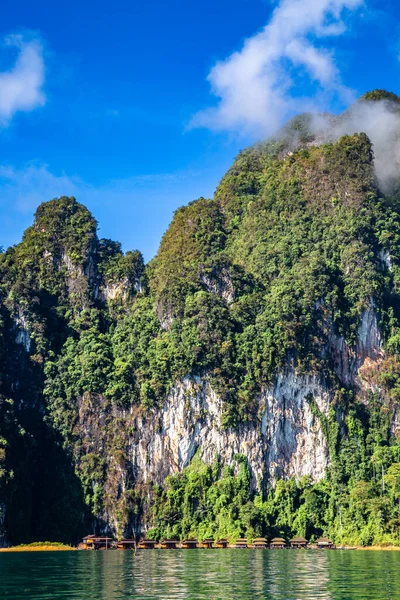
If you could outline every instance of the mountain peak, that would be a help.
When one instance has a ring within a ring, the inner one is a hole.
[[[400,105],[400,97],[394,93],[386,90],[380,89],[376,89],[365,93],[359,100],[364,101],[370,101],[374,102],[385,101],[389,101]]]

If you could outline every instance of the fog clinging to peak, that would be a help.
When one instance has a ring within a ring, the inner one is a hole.
[[[367,134],[373,145],[375,169],[378,181],[382,191],[387,192],[395,179],[399,178],[400,172],[400,106],[386,100],[372,102],[360,101],[356,103],[340,117],[317,115],[312,119],[312,128],[314,133],[328,140],[333,141],[346,134],[350,135],[363,132]]]

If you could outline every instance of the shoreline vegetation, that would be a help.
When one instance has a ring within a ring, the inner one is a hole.
[[[24,544],[4,548],[0,548],[0,552],[27,552],[50,551],[77,551],[79,548],[56,542],[47,542],[36,542],[28,544]],[[395,546],[391,545],[387,546],[380,546],[376,545],[370,546],[349,546],[346,545],[342,546],[336,546],[336,550],[352,550],[375,551],[400,551],[400,546]],[[315,546],[311,545],[307,550],[317,550]],[[229,545],[228,549],[234,549],[235,545]]]
[[[71,546],[58,542],[52,542],[46,541],[44,542],[35,542],[28,544],[23,544],[4,548],[0,548],[0,552],[26,552],[49,551],[74,551],[78,548]]]

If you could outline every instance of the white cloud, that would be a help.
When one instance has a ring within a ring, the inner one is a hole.
[[[43,88],[45,77],[45,70],[42,43],[37,39],[32,39],[26,42],[21,35],[10,35],[5,40],[5,45],[17,49],[18,53],[15,63],[9,70],[0,72],[0,126],[7,126],[17,111],[30,111],[45,104],[46,98],[42,88]]]
[[[333,89],[345,97],[349,91],[341,84],[340,74],[331,53],[317,45],[318,39],[342,34],[346,29],[342,19],[344,10],[354,10],[362,4],[364,0],[282,0],[274,11],[268,24],[258,33],[245,41],[242,49],[214,66],[208,77],[214,95],[220,99],[218,105],[197,113],[192,120],[191,127],[206,127],[217,130],[237,130],[259,136],[267,134],[277,128],[294,107],[300,108],[302,103],[297,97],[295,104],[292,98],[294,84],[292,75],[305,73],[321,90]]]
[[[175,173],[143,174],[116,180],[110,180],[98,185],[94,185],[75,175],[52,172],[47,165],[35,162],[17,167],[10,165],[0,165],[0,246],[6,247],[20,241],[24,230],[32,223],[32,215],[40,203],[62,196],[75,196],[78,201],[87,206],[94,216],[100,218],[100,237],[107,237],[121,241],[125,249],[139,248],[143,251],[147,260],[155,254],[162,235],[165,231],[177,206],[183,205],[203,194],[211,196],[215,188],[215,182],[219,180],[227,166],[220,171],[218,165],[201,171],[189,170]]]
[[[326,115],[316,115],[313,120],[313,126],[314,132],[321,140],[334,141],[346,134],[351,135],[361,131],[367,134],[371,141],[373,146],[375,171],[382,191],[390,194],[393,190],[393,184],[397,187],[398,175],[400,168],[400,123],[398,110],[388,101],[383,100],[371,102],[359,101],[338,118],[332,119]]]

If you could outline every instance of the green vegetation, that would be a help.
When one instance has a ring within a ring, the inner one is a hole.
[[[1,548],[0,552],[4,551],[9,552],[21,552],[44,551],[66,551],[77,550],[73,547],[59,542],[52,542],[47,541],[43,542],[33,542],[29,544],[24,544],[7,548]]]
[[[398,540],[400,484],[400,454],[396,427],[400,392],[400,199],[382,194],[375,179],[372,144],[364,133],[341,137],[337,142],[314,145],[310,114],[292,119],[277,138],[242,151],[222,180],[213,199],[202,198],[177,210],[156,257],[146,266],[139,251],[123,253],[118,243],[96,237],[96,220],[75,199],[65,197],[41,204],[21,243],[0,253],[0,505],[6,510],[0,535],[15,543],[54,537],[70,542],[89,529],[116,526],[117,533],[133,532],[144,519],[155,535],[251,537],[272,534],[316,536],[325,532],[337,541],[367,544]],[[168,478],[163,488],[141,480],[130,455],[148,418],[154,419],[173,385],[189,375],[207,380],[223,402],[222,427],[234,429],[245,422],[258,423],[258,396],[288,364],[299,373],[318,374],[329,386],[333,401],[328,415],[322,414],[312,396],[307,401],[329,444],[330,466],[323,481],[254,481],[244,456],[237,457],[237,465],[203,464],[199,455],[183,473]],[[384,354],[364,365],[356,380],[349,363],[344,374],[335,362],[335,343],[355,356],[361,316],[373,302],[384,341]],[[363,101],[385,100],[395,105],[399,101],[389,93],[378,90],[365,95]]]
[[[324,534],[339,544],[362,545],[400,545],[400,443],[392,439],[389,433],[389,424],[392,417],[380,400],[370,397],[370,411],[350,409],[346,420],[347,434],[341,441],[336,452],[332,449],[332,464],[324,480],[313,484],[308,477],[277,481],[276,486],[265,491],[261,485],[255,490],[251,485],[251,474],[245,456],[236,455],[236,464],[224,467],[218,460],[211,466],[205,465],[197,455],[182,473],[167,478],[164,489],[156,488],[150,521],[154,526],[149,535],[159,540],[163,537],[228,538],[231,542],[240,537],[248,538],[284,536],[287,540],[297,534],[313,541]],[[335,420],[329,426],[333,435],[337,438],[337,424]]]
[[[64,544],[60,542],[55,542],[46,541],[42,542],[33,542],[29,544],[25,544],[22,546],[27,547],[37,547],[44,546],[61,547],[65,547],[65,545]]]
[[[361,100],[366,101],[379,101],[383,100],[388,101],[395,104],[400,104],[400,99],[397,95],[392,92],[390,92],[381,89],[377,89],[366,93],[362,96]]]

